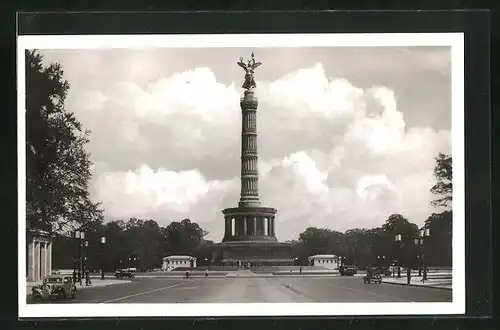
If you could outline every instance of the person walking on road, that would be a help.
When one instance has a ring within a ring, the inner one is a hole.
[[[189,277],[189,270],[186,270],[185,276],[186,274],[186,279],[190,278]]]
[[[77,273],[75,268],[73,271],[72,278],[73,276],[73,283],[76,283],[77,281]]]
[[[205,278],[209,277],[208,276],[208,268],[205,272]]]
[[[85,278],[86,282],[85,280],[86,284],[85,282],[86,286],[87,286],[91,285],[90,272],[88,268],[86,268],[85,271]]]

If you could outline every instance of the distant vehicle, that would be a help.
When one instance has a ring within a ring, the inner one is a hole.
[[[379,268],[371,268],[373,269],[368,269],[366,274],[363,279],[363,280],[365,284],[369,284],[372,282],[376,283],[381,284],[382,280],[382,278],[378,269]]]
[[[344,265],[339,268],[340,275],[343,276],[353,276],[353,275],[357,274],[358,269],[356,266],[352,265]]]
[[[135,276],[134,272],[129,271],[131,270],[124,269],[120,269],[115,271],[115,277],[121,279],[125,277],[130,278],[134,278]]]
[[[53,275],[44,277],[42,285],[32,287],[32,297],[35,301],[39,300],[43,300],[55,298],[63,298],[65,299],[69,297],[75,298],[77,290],[75,284],[72,280],[72,276],[56,275]]]

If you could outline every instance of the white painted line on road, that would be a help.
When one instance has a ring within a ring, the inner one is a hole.
[[[196,281],[188,281],[190,282],[180,283],[165,287],[155,289],[141,292],[135,294],[129,295],[122,297],[106,301],[102,302],[101,303],[101,304],[114,302],[138,296],[151,293],[160,291],[176,287],[189,284],[194,282]]]
[[[326,283],[330,286],[338,288],[345,289],[359,293],[365,294],[369,294],[375,296],[388,298],[393,299],[395,299],[407,302],[413,302],[413,301],[401,298],[379,293],[376,293],[372,292],[363,290],[359,290],[352,288],[343,286],[335,285],[328,283]]]

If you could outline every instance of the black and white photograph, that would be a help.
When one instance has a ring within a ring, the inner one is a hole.
[[[342,315],[464,314],[465,310],[464,57],[464,45],[462,33],[360,34],[311,34],[22,36],[18,38],[19,313],[21,317]]]

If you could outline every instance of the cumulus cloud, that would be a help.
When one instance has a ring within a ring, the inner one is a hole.
[[[355,227],[371,227],[381,225],[389,214],[399,212],[420,225],[433,210],[429,204],[432,197],[429,190],[434,181],[432,170],[437,152],[451,152],[451,132],[427,127],[408,127],[392,86],[383,86],[375,83],[364,89],[343,77],[330,77],[322,63],[314,63],[269,81],[258,81],[259,108],[258,112],[260,191],[262,205],[278,208],[276,232],[280,240],[293,239],[308,226],[320,226],[342,231]],[[169,74],[142,85],[133,81],[111,81],[107,87],[96,91],[73,85],[67,100],[84,124],[93,131],[90,149],[94,162],[93,197],[103,202],[107,219],[142,217],[155,219],[162,225],[187,217],[198,222],[209,231],[209,238],[219,242],[223,234],[222,209],[236,206],[239,198],[240,145],[241,123],[239,104],[240,91],[233,83],[222,83],[210,67],[194,67],[190,70]]]

